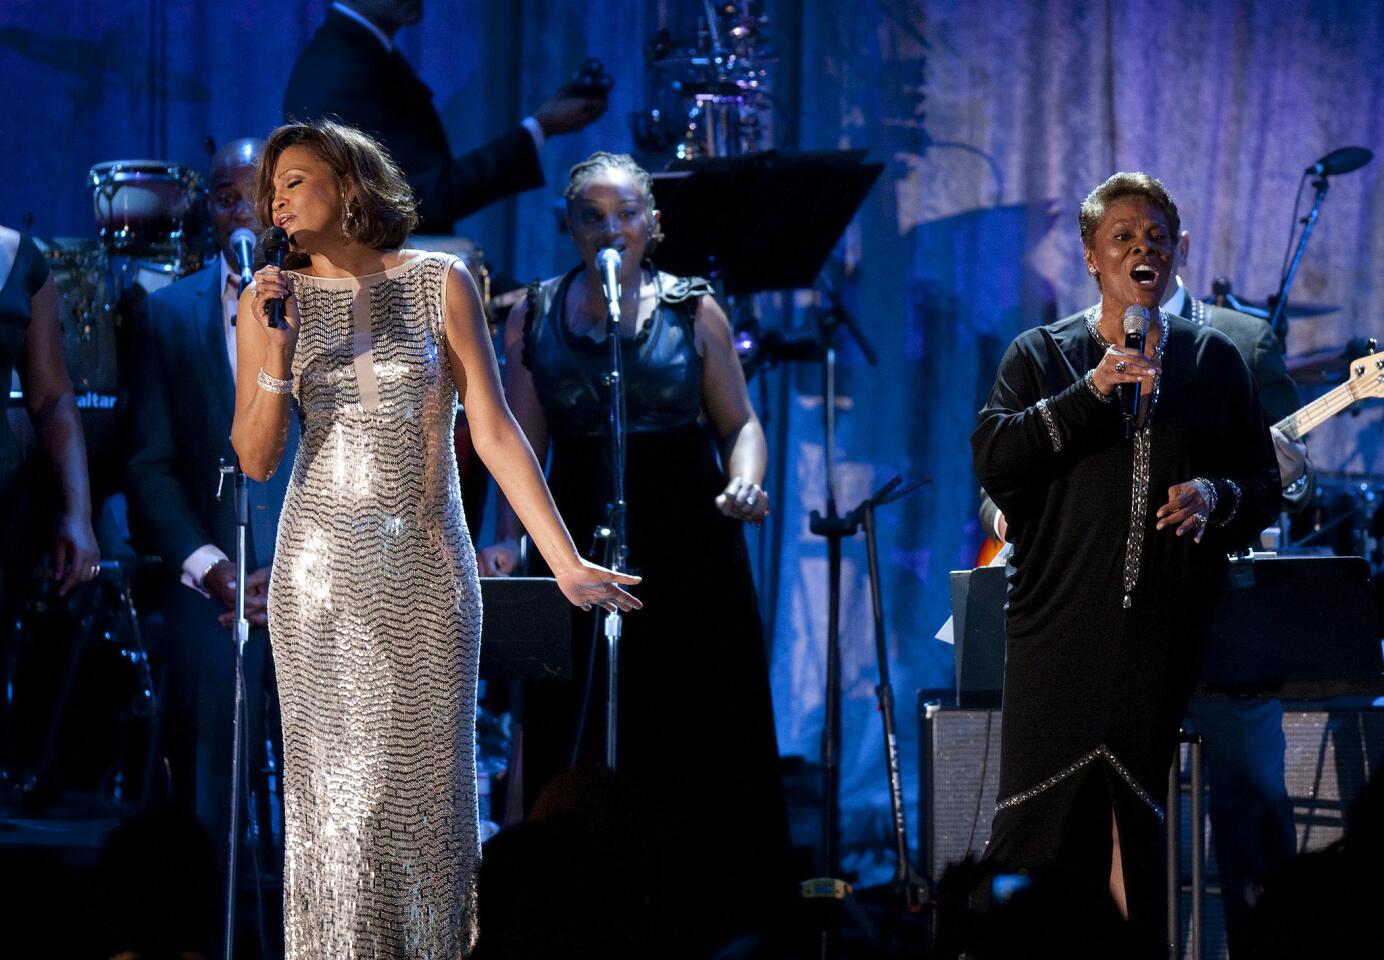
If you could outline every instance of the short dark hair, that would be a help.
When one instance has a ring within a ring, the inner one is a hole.
[[[406,178],[381,143],[354,127],[326,119],[284,124],[271,133],[264,147],[257,172],[256,206],[263,224],[273,223],[274,169],[281,154],[291,146],[306,146],[332,169],[340,188],[349,179],[355,188],[351,238],[374,249],[388,249],[402,246],[419,221],[414,197]]]
[[[1108,208],[1116,200],[1132,197],[1143,198],[1161,210],[1167,218],[1169,227],[1175,242],[1180,233],[1180,219],[1177,206],[1166,187],[1160,180],[1144,172],[1116,172],[1090,192],[1081,203],[1079,210],[1079,228],[1083,246],[1089,247],[1099,226],[1104,219]]]

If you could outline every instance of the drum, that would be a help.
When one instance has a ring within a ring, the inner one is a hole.
[[[1292,554],[1316,554],[1365,557],[1377,575],[1384,569],[1384,552],[1381,548],[1381,540],[1384,536],[1384,478],[1370,475],[1350,476],[1323,475],[1319,477],[1313,501],[1291,519],[1291,545],[1280,552]]]
[[[179,254],[184,246],[186,222],[202,192],[202,179],[196,172],[176,164],[154,160],[119,160],[100,163],[91,168],[87,182],[93,193],[94,214],[102,242],[109,252],[135,256],[161,257]]]
[[[59,295],[58,319],[62,334],[64,358],[83,426],[94,497],[118,487],[122,470],[118,420],[122,399],[120,372],[122,325],[124,313],[117,288],[120,278],[99,241],[82,238],[35,238],[35,243],[48,261],[50,275]]]
[[[65,806],[85,802],[111,814],[133,814],[153,797],[156,765],[154,687],[126,573],[119,564],[106,562],[99,577],[58,598],[56,585],[48,575],[35,572],[4,642],[3,674],[0,776],[13,801],[28,813],[39,813],[61,799]]]

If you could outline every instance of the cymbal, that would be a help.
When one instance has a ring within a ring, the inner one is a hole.
[[[1338,347],[1285,357],[1285,365],[1289,374],[1300,386],[1315,385],[1333,385],[1345,382],[1348,378],[1350,358]]]
[[[1323,303],[1290,301],[1285,312],[1288,319],[1299,319],[1327,315],[1338,311],[1342,308],[1338,305]],[[1271,316],[1271,309],[1267,306],[1236,298],[1232,308],[1250,315],[1259,317],[1266,320]]]
[[[1351,341],[1342,347],[1333,347],[1286,357],[1285,364],[1288,372],[1299,385],[1320,385],[1331,386],[1345,382],[1350,376],[1350,363],[1360,357],[1369,355],[1374,348],[1374,341],[1361,338]]]

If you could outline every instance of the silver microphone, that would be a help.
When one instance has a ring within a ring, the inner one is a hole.
[[[1143,352],[1145,345],[1146,332],[1151,321],[1150,311],[1145,307],[1138,305],[1129,305],[1123,315],[1122,324],[1125,335],[1124,348]],[[1120,384],[1118,388],[1125,402],[1126,437],[1132,437],[1137,420],[1140,401],[1140,384],[1136,382],[1131,384]]]
[[[248,288],[253,281],[253,253],[257,240],[255,233],[246,227],[237,227],[230,235],[230,244],[234,252],[241,279],[242,289]]]
[[[618,324],[620,317],[620,306],[621,290],[618,276],[622,260],[620,252],[610,246],[599,250],[596,256],[596,265],[601,274],[603,293],[606,300],[608,312],[611,319]]]

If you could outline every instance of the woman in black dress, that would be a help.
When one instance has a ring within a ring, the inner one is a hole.
[[[644,578],[638,592],[646,607],[625,621],[621,653],[619,773],[639,785],[657,808],[664,892],[684,900],[678,910],[689,951],[753,923],[779,879],[786,842],[765,648],[742,524],[761,520],[769,508],[762,484],[768,452],[732,343],[729,323],[704,280],[660,273],[645,259],[657,238],[658,222],[648,175],[627,156],[599,152],[573,168],[567,190],[567,224],[583,262],[565,275],[536,285],[507,321],[505,386],[509,403],[541,461],[551,450],[549,483],[562,516],[580,542],[603,521],[611,489],[608,444],[606,309],[594,257],[603,246],[621,250],[621,329],[628,429],[626,488],[629,567]],[[575,680],[565,689],[525,700],[526,778],[543,780],[568,766],[592,631],[591,617],[579,617],[574,632]],[[499,519],[501,542],[481,553],[482,574],[507,574],[513,570],[520,527],[504,504]],[[603,756],[604,667],[599,665],[579,757],[593,761]]]
[[[1144,173],[1120,173],[1099,186],[1082,202],[1079,219],[1086,262],[1102,301],[1075,319],[1026,331],[1008,349],[972,440],[975,473],[1009,521],[1009,540],[1014,544],[1006,620],[1008,634],[999,801],[987,855],[1000,869],[1050,871],[1103,898],[1106,887],[1138,938],[1155,951],[1162,936],[1163,888],[1159,836],[1177,729],[1196,676],[1200,650],[1227,567],[1227,553],[1242,547],[1277,513],[1279,486],[1275,458],[1252,380],[1231,341],[1219,332],[1158,311],[1163,291],[1171,280],[1180,218],[1163,184]],[[1143,351],[1126,349],[1122,320],[1129,307],[1143,307],[1152,317]],[[1127,432],[1119,384],[1139,384],[1139,414]]]
[[[61,595],[99,575],[100,554],[91,519],[91,502],[85,442],[73,387],[65,364],[59,313],[61,296],[42,253],[30,237],[0,225],[0,382],[9,387],[13,372],[18,372],[26,409],[53,470],[52,485],[62,497],[52,541],[52,574]],[[15,508],[21,497],[21,446],[6,418],[0,418],[0,502],[6,505],[6,515],[0,519],[0,611],[20,600],[20,587],[34,558],[24,540],[29,525],[24,511]]]

